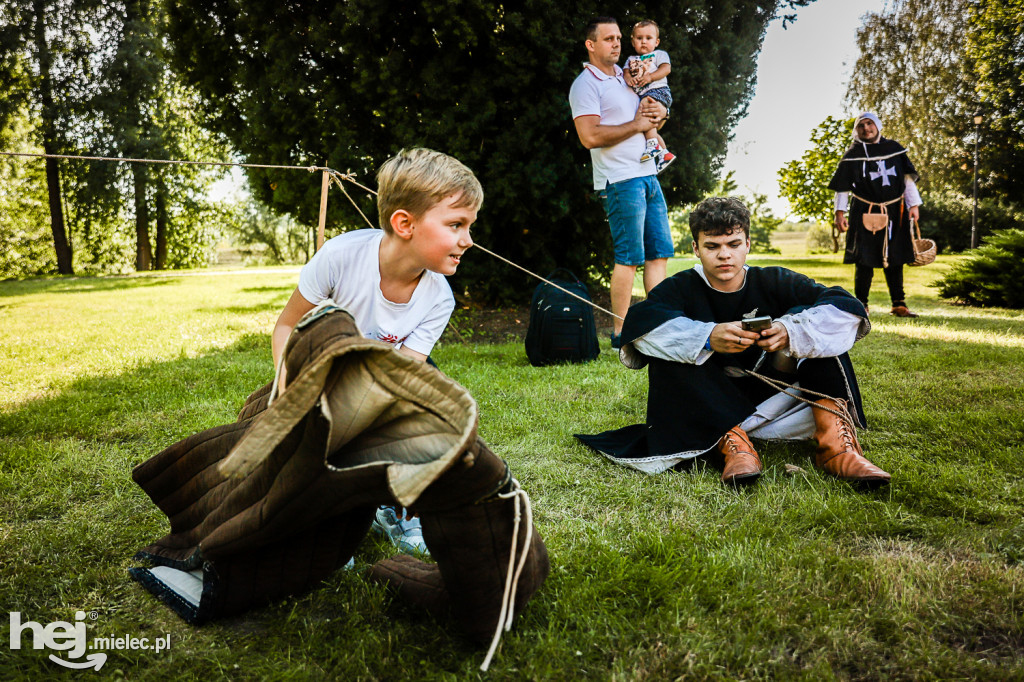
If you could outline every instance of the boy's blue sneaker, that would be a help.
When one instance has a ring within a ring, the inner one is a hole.
[[[402,553],[409,554],[430,555],[423,537],[421,523],[418,518],[407,519],[399,517],[394,508],[389,506],[383,506],[377,509],[372,527],[374,531],[387,537]]]
[[[622,345],[621,334],[612,334],[610,343],[612,349],[620,349]]]

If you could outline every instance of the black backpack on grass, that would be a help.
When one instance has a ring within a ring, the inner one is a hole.
[[[580,363],[595,359],[600,353],[592,307],[547,283],[542,283],[535,288],[531,304],[529,324],[525,340],[526,352],[531,366],[542,366],[558,363]],[[591,300],[586,286],[570,271],[560,268],[546,278],[551,281],[581,297],[587,301]]]

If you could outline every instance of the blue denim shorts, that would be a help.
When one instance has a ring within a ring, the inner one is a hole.
[[[667,87],[658,88],[652,89],[640,95],[641,100],[645,97],[649,97],[661,103],[670,111],[673,101],[673,99],[669,88]]]
[[[632,266],[642,265],[646,261],[670,257],[675,255],[667,217],[667,207],[656,174],[608,184],[604,190],[598,193],[603,202],[609,223],[614,246],[614,260],[616,264]]]

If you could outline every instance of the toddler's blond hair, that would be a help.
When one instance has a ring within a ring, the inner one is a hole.
[[[402,150],[382,165],[377,174],[378,190],[378,216],[380,227],[389,233],[393,230],[390,223],[392,214],[398,210],[405,210],[416,216],[420,216],[446,197],[457,196],[456,208],[466,206],[478,211],[483,201],[483,190],[481,184],[470,169],[455,158],[434,150],[423,148],[413,148]]]

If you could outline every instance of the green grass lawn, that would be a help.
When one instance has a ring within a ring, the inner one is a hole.
[[[880,271],[872,298],[874,331],[853,350],[871,428],[861,434],[867,456],[894,475],[891,487],[864,494],[813,469],[811,444],[763,446],[766,474],[756,486],[739,491],[723,488],[713,467],[651,477],[613,465],[579,445],[571,436],[643,421],[647,372],[623,369],[606,345],[595,363],[539,369],[528,366],[522,344],[468,345],[449,337],[433,354],[444,371],[468,387],[480,404],[482,435],[509,464],[533,499],[536,522],[551,551],[552,575],[504,639],[488,677],[522,679],[1003,679],[1024,676],[1024,313],[955,307],[939,300],[928,284],[953,264],[953,257],[941,257],[934,266],[907,269],[908,301],[920,320],[892,319]],[[397,603],[362,575],[369,564],[389,554],[380,540],[368,539],[357,554],[358,571],[338,572],[316,591],[201,628],[186,625],[126,576],[136,550],[167,531],[167,521],[130,480],[131,467],[193,432],[232,421],[247,394],[272,377],[269,331],[298,278],[294,270],[0,283],[0,606],[44,625],[86,612],[90,636],[171,637],[169,651],[111,651],[101,676],[137,679],[421,679],[474,677],[484,655],[454,635],[452,627]],[[9,649],[7,623],[0,631],[0,678],[49,679],[61,670],[24,635],[22,650]],[[790,266],[825,283],[852,287],[852,270],[835,256],[791,257],[752,258],[754,264]],[[690,266],[692,259],[675,259],[671,271]],[[787,475],[787,462],[805,471]]]

